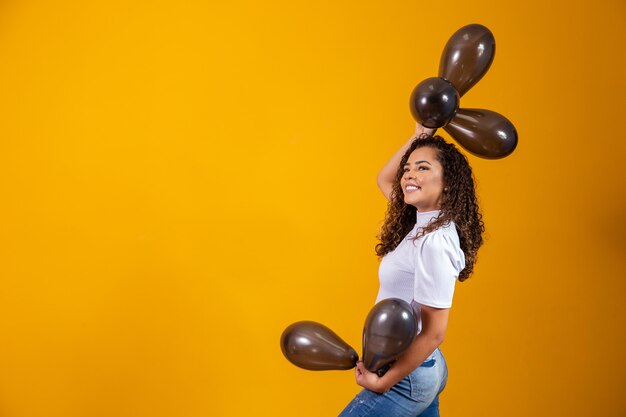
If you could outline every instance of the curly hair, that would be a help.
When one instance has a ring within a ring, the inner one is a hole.
[[[465,156],[458,150],[454,144],[448,143],[440,136],[432,136],[424,134],[415,140],[403,156],[394,181],[384,222],[379,236],[380,242],[376,247],[376,253],[381,257],[394,250],[413,228],[416,222],[416,207],[404,203],[404,195],[401,185],[401,179],[404,173],[403,167],[414,150],[423,147],[431,147],[437,151],[437,159],[443,167],[443,180],[446,190],[442,191],[440,212],[437,218],[419,232],[415,239],[448,224],[452,221],[455,225],[460,239],[460,245],[465,255],[466,266],[459,274],[458,281],[464,281],[472,274],[479,247],[483,244],[484,225],[477,200],[472,170]]]

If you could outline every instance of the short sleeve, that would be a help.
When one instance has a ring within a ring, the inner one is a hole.
[[[465,266],[464,254],[461,250],[456,230],[452,227],[453,234],[445,230],[439,229],[424,236],[416,252],[414,292],[414,300],[422,305],[438,308],[451,308],[456,280],[460,272]]]

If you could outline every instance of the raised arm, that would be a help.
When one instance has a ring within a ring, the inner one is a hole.
[[[407,141],[389,160],[382,168],[377,177],[377,182],[378,186],[387,199],[389,200],[396,174],[402,157],[415,139],[424,133],[431,135],[435,132],[436,129],[428,129],[417,123],[415,133]]]

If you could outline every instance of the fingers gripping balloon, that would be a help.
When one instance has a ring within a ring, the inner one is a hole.
[[[480,157],[494,159],[506,157],[516,149],[518,139],[516,129],[510,121],[496,112],[480,109],[459,109],[459,99],[482,78],[489,68],[495,56],[495,38],[488,28],[478,24],[472,24],[463,27],[453,34],[444,48],[439,67],[439,77],[428,78],[416,86],[411,95],[410,104],[411,113],[418,122],[429,128],[443,127],[460,145],[470,152]]]

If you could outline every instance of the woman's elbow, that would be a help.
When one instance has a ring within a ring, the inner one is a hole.
[[[383,186],[386,182],[383,175],[382,176],[382,172],[381,172],[377,175],[376,180],[376,182],[378,186],[378,187],[382,189]]]
[[[443,331],[431,331],[427,336],[431,343],[437,347],[443,343],[445,336],[445,332]]]

